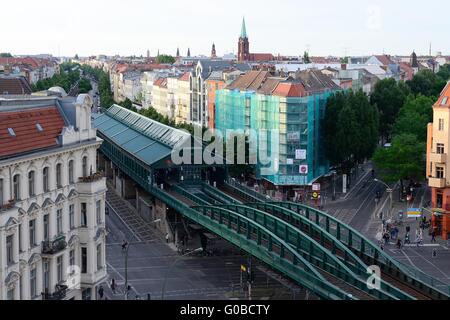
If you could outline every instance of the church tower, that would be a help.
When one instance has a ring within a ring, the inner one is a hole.
[[[247,35],[245,22],[245,18],[243,18],[241,30],[241,32],[238,45],[238,60],[239,62],[248,61],[250,60],[249,43],[249,41]]]
[[[211,58],[217,58],[215,45],[213,42],[211,53]]]

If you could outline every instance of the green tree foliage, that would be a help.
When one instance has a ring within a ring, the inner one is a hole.
[[[110,107],[115,103],[113,97],[109,76],[108,74],[101,69],[97,68],[93,68],[84,64],[81,69],[84,73],[93,77],[97,80],[100,99],[100,103],[101,107],[106,109]]]
[[[409,88],[402,82],[397,83],[394,79],[385,79],[378,82],[375,86],[374,92],[371,96],[371,103],[377,107],[379,111],[379,128],[381,137],[387,140],[390,138],[395,120],[409,93]]]
[[[10,53],[2,52],[4,53],[0,53],[0,57],[5,58],[11,58],[13,57]]]
[[[175,62],[175,58],[169,55],[161,54],[163,55],[158,55],[156,59],[157,63],[164,64],[173,64]]]
[[[311,63],[310,56],[309,58],[309,53],[306,51],[305,50],[303,57],[303,62],[306,64]]]
[[[411,92],[416,95],[420,94],[426,96],[432,96],[436,97],[440,95],[441,92],[445,86],[446,82],[449,79],[444,79],[437,75],[431,70],[425,69],[418,72],[411,81],[406,81],[407,85],[411,88]]]
[[[93,89],[92,88],[90,81],[84,78],[81,78],[79,82],[79,93],[90,93],[88,92]]]
[[[442,66],[437,74],[437,76],[441,78],[442,80],[446,81],[450,80],[450,64],[446,64]]]
[[[127,109],[131,109],[133,107],[132,102],[130,99],[126,98],[123,102],[119,103],[119,105]]]
[[[416,135],[407,133],[395,136],[392,142],[392,146],[389,148],[381,148],[377,149],[374,155],[373,160],[380,172],[382,179],[387,182],[395,182],[400,180],[401,184],[401,190],[403,190],[403,180],[408,179],[419,180],[423,177],[425,164],[424,156],[423,156],[426,150],[426,144],[418,140]]]
[[[377,146],[379,121],[378,112],[377,108],[369,103],[368,97],[361,91],[356,92],[351,91],[345,92],[337,92],[328,99],[327,103],[325,116],[322,123],[322,132],[326,157],[333,165],[341,168],[344,173],[348,173],[357,164],[371,157]]]
[[[399,114],[394,126],[394,135],[400,135],[405,133],[415,135],[420,142],[426,142],[427,132],[427,124],[433,121],[433,112],[432,107],[434,103],[434,99],[420,95],[416,97],[412,95],[407,98],[407,99]]]

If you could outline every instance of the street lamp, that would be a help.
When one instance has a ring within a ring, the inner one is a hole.
[[[203,248],[198,248],[194,250],[178,257],[177,258],[170,266],[167,270],[164,280],[162,289],[162,293],[161,297],[163,301],[164,299],[165,291],[167,279],[170,272],[176,264],[181,258],[197,252],[203,251]]]
[[[390,203],[389,210],[389,219],[391,216],[393,205],[393,197],[392,195],[393,191],[389,185],[382,181],[376,178],[375,177],[374,181],[377,182],[381,183],[385,185],[387,189],[386,190],[389,194]]]

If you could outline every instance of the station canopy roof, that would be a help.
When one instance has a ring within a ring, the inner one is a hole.
[[[180,130],[165,125],[117,105],[113,105],[103,114],[93,117],[93,126],[106,138],[139,160],[150,166],[170,155],[173,149],[176,144],[189,138],[190,134]]]

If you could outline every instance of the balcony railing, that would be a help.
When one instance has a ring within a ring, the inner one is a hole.
[[[67,245],[66,239],[64,235],[57,237],[55,240],[51,241],[43,241],[42,244],[42,254],[51,255],[56,254],[66,249]]]
[[[447,154],[430,153],[428,161],[430,162],[437,163],[446,163],[447,155]]]
[[[66,297],[68,288],[68,286],[64,284],[58,284],[55,286],[55,290],[53,293],[43,292],[42,295],[42,299],[45,300],[62,300]]]
[[[446,185],[446,179],[444,178],[439,178],[429,177],[429,179],[428,183],[429,187],[438,188],[444,188]]]
[[[94,182],[99,180],[103,178],[104,177],[104,173],[102,172],[98,172],[96,173],[92,173],[88,176],[79,178],[79,182],[86,183]]]

